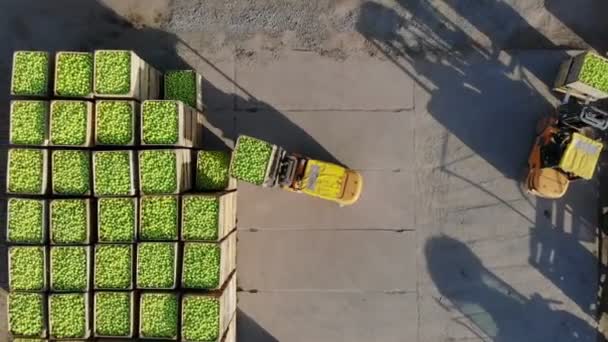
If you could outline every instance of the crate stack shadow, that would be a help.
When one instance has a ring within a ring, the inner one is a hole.
[[[10,293],[7,306],[10,334],[13,339],[70,340],[162,339],[188,341],[236,341],[236,180],[230,176],[231,151],[206,151],[202,143],[204,106],[202,95],[202,77],[193,70],[173,70],[162,73],[129,50],[98,50],[94,52],[71,52],[16,51],[13,56],[10,114],[10,145],[7,169],[7,228]]]

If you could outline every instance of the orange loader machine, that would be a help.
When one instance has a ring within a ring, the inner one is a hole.
[[[537,135],[528,160],[528,170],[524,185],[528,192],[543,198],[554,199],[562,197],[568,189],[570,182],[582,179],[588,180],[593,177],[603,146],[600,136],[608,127],[608,113],[588,104],[582,104],[566,95],[565,102],[558,107],[556,113],[540,119],[537,125]]]

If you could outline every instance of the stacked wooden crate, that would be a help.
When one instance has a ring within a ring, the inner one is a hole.
[[[229,340],[235,334],[236,292],[236,183],[229,175],[230,151],[202,151],[202,114],[201,77],[194,72],[195,93],[181,99],[182,90],[163,100],[161,92],[162,74],[132,51],[100,50],[93,53],[64,51],[56,53],[54,65],[48,52],[16,51],[13,62],[10,143],[6,181],[8,194],[7,237],[9,244],[9,329],[12,337],[85,340],[96,338],[130,339],[137,338],[196,340]],[[217,316],[203,317],[209,327],[202,332],[188,317],[202,314],[200,305],[217,308]],[[147,103],[176,111],[147,113]],[[38,313],[27,318],[17,312],[25,309]]]

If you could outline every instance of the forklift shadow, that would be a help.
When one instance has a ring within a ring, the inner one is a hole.
[[[608,2],[599,0],[579,0],[575,1],[565,0],[544,0],[544,7],[559,20],[559,22],[565,26],[578,36],[580,41],[574,46],[570,48],[585,49],[591,48],[603,54],[608,52],[608,24],[603,14],[608,12]]]
[[[240,309],[237,309],[237,340],[243,342],[278,342],[279,340],[274,337],[244,312]]]
[[[480,340],[490,340],[496,342],[527,341],[595,341],[595,328],[580,318],[566,311],[554,309],[553,305],[558,303],[545,299],[538,292],[526,297],[485,267],[479,258],[462,242],[447,236],[435,236],[426,241],[424,249],[426,263],[432,280],[439,293],[433,296],[440,307],[442,307],[451,318],[455,326],[461,326],[466,332],[459,333],[461,329],[455,330],[455,327],[444,327],[452,331],[467,336],[474,335]],[[451,338],[457,339],[462,336],[455,336],[453,332]]]
[[[426,105],[427,112],[463,143],[508,178],[518,180],[533,140],[535,123],[543,115],[550,113],[554,104],[536,89],[536,78],[550,85],[561,61],[567,57],[566,53],[555,49],[555,45],[532,27],[508,5],[501,1],[491,2],[451,2],[451,10],[489,38],[489,46],[483,46],[459,27],[459,23],[442,13],[429,1],[398,0],[394,9],[375,2],[366,2],[361,5],[357,28],[372,46],[416,81],[419,86],[429,94],[429,101]],[[509,53],[503,50],[529,48],[540,49],[553,49],[550,56],[537,57],[516,51]],[[409,71],[405,64],[411,65],[415,73]],[[513,75],[519,75],[521,80],[514,79]]]
[[[369,0],[361,5],[357,29],[382,56],[391,61],[414,80],[429,96],[424,110],[445,129],[439,170],[448,177],[454,177],[479,190],[480,196],[494,198],[498,204],[510,210],[531,224],[530,263],[586,313],[592,313],[595,291],[597,257],[580,243],[596,240],[597,212],[595,201],[598,196],[594,182],[573,184],[568,195],[557,202],[532,199],[520,189],[521,199],[530,205],[524,210],[511,204],[502,194],[494,194],[483,185],[484,180],[475,178],[475,170],[466,168],[463,158],[454,157],[454,147],[449,145],[448,140],[458,140],[504,176],[518,184],[523,180],[523,173],[534,138],[537,119],[555,110],[556,98],[550,96],[551,86],[560,64],[568,55],[530,24],[505,1],[447,1],[440,4],[427,0],[397,0],[393,8]],[[447,286],[450,278],[436,274],[438,287]],[[476,269],[484,270],[479,260],[469,252],[468,259],[476,264]],[[504,304],[516,310],[525,305],[515,305],[507,297]],[[528,339],[522,330],[519,340],[552,340],[548,339]],[[486,44],[479,44],[481,36],[488,38]],[[547,49],[545,54],[537,54],[538,49]],[[497,320],[501,321],[500,312],[496,309]],[[489,296],[497,291],[486,289]],[[533,49],[534,53],[526,53],[525,49]],[[457,139],[449,139],[451,134]]]

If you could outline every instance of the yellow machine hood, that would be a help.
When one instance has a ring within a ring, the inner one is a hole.
[[[582,178],[587,180],[592,178],[603,146],[601,143],[586,137],[578,133],[574,133],[571,142],[567,147],[560,161],[559,167],[566,172],[572,173]]]
[[[302,182],[302,192],[306,193],[310,195],[326,199],[338,199],[342,197],[344,189],[344,184],[346,177],[346,169],[337,165],[316,160],[309,160],[307,163],[305,173]]]

